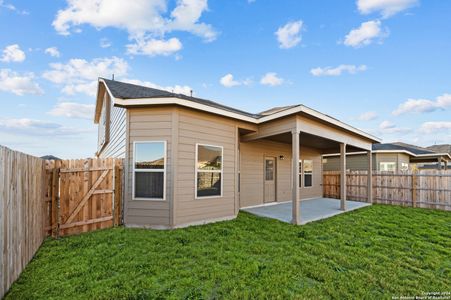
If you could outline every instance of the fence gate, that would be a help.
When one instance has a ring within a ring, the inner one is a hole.
[[[48,163],[50,194],[50,207],[49,211],[50,215],[50,225],[53,236],[62,236],[76,234],[114,226],[120,224],[121,212],[122,160],[109,158],[107,159],[92,159],[70,160],[52,161]]]

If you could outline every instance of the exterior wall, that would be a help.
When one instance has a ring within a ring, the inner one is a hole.
[[[291,201],[292,190],[291,189],[292,182],[291,165],[291,144],[280,143],[267,140],[258,140],[256,141],[240,143],[240,153],[241,157],[240,164],[240,207],[244,207],[263,204],[264,194],[264,157],[276,157],[276,199],[278,202]],[[300,159],[313,159],[313,186],[308,188],[300,187],[301,199],[313,198],[322,196],[322,190],[321,185],[322,179],[321,154],[317,150],[300,146]],[[284,160],[279,159],[280,154],[284,156]]]
[[[354,155],[346,155],[346,169],[353,171],[366,171],[368,167],[367,156],[366,154],[358,154]],[[327,156],[329,157],[324,157],[323,162],[323,171],[340,171],[340,156]],[[375,160],[375,156],[373,153],[373,170],[376,170]]]
[[[114,107],[110,98],[106,92],[106,96],[104,99],[109,102],[109,107],[108,112],[110,113],[109,118],[109,124],[107,132],[108,138],[104,147],[98,156],[101,158],[110,157],[124,158],[126,151],[126,109],[119,107]],[[103,127],[101,124],[98,125]]]
[[[150,109],[138,108],[128,109],[127,118],[127,137],[128,141],[127,145],[126,168],[126,186],[124,202],[124,221],[127,226],[139,226],[170,227],[170,204],[172,200],[172,181],[170,179],[172,175],[172,126],[173,108],[154,108]],[[167,158],[166,167],[166,194],[165,200],[132,200],[133,171],[133,143],[136,141],[167,141],[166,158]]]
[[[175,191],[174,216],[174,226],[180,226],[212,220],[234,217],[236,214],[236,180],[237,166],[236,162],[237,140],[237,125],[239,122],[229,119],[200,112],[179,108],[178,111],[178,138],[177,153],[178,157],[177,170],[175,177],[176,187]],[[223,193],[222,197],[206,198],[195,198],[196,190],[195,192],[196,144],[207,144],[223,147],[223,169],[222,182]]]

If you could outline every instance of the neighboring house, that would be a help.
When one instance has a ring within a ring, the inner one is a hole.
[[[399,172],[412,170],[416,168],[422,168],[424,164],[433,166],[434,169],[442,168],[446,169],[451,157],[449,153],[437,153],[428,149],[399,142],[395,143],[375,144],[372,146],[373,152],[372,157],[373,161],[372,165],[374,170],[381,171]],[[357,152],[348,154],[346,169],[353,171],[360,171],[367,170],[367,154]],[[323,167],[324,171],[339,171],[339,153],[323,155]]]
[[[39,158],[42,158],[40,159],[49,160],[61,160],[61,159],[53,155],[46,155]]]
[[[302,105],[275,108],[258,114],[249,113],[210,101],[146,87],[99,78],[94,122],[99,125],[97,157],[125,157],[124,221],[127,226],[137,226],[157,228],[171,228],[235,218],[240,208],[275,202],[292,201],[294,207],[298,207],[300,199],[323,197],[321,154],[340,152],[345,159],[345,152],[370,151],[373,143],[380,142],[375,137],[326,115]],[[298,209],[293,209],[293,222],[299,224]]]

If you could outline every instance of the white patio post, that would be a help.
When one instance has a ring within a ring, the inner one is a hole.
[[[293,176],[292,181],[292,223],[297,225],[300,224],[299,198],[300,194],[299,189],[299,169],[300,147],[300,134],[297,130],[293,130],[292,133],[292,172]]]
[[[372,193],[372,151],[367,151],[368,166],[367,181],[367,201],[368,203],[372,203],[373,202]]]
[[[346,144],[341,142],[340,147],[340,197],[341,201],[340,202],[340,209],[344,211],[346,210],[346,188],[347,190],[346,183]]]

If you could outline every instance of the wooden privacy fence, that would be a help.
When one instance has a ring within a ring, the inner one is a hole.
[[[47,179],[44,160],[5,148],[0,145],[0,299],[4,295],[11,285],[19,276],[22,271],[31,259],[47,235],[45,230],[48,213],[46,209],[46,199],[45,195]]]
[[[49,208],[49,219],[48,228],[53,237],[76,234],[114,226],[121,224],[122,174],[122,159],[85,159],[71,160],[47,161]]]
[[[372,176],[373,203],[392,204],[403,205],[415,207],[429,208],[445,210],[451,210],[451,170],[421,170],[414,172],[411,171],[399,173],[373,171]],[[367,171],[352,171],[347,173],[347,200],[367,201]],[[323,176],[323,197],[340,198],[340,172],[334,171],[324,171]]]

